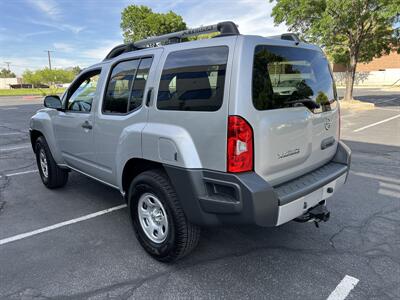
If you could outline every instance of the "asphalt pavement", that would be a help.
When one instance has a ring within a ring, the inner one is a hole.
[[[192,254],[175,264],[162,264],[149,257],[140,246],[133,234],[126,209],[119,206],[124,203],[118,191],[71,171],[69,181],[65,188],[57,190],[47,190],[40,181],[28,135],[28,120],[41,105],[19,104],[0,106],[0,299],[156,299],[173,298],[326,299],[333,293],[340,290],[350,277],[353,287],[346,299],[400,299],[400,92],[386,92],[362,89],[355,92],[364,101],[377,103],[376,109],[364,111],[342,111],[342,138],[353,150],[351,171],[348,181],[328,202],[332,219],[316,228],[313,224],[289,223],[276,228],[242,226],[203,228],[200,244]],[[21,235],[45,228],[50,230],[35,234]],[[48,227],[61,222],[68,222],[55,228]],[[97,212],[102,215],[79,219]],[[104,211],[112,207],[120,207],[113,212]]]

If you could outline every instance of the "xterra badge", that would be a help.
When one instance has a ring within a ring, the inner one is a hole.
[[[277,155],[279,160],[280,159],[285,158],[289,156],[295,155],[300,153],[300,149],[298,148],[295,149],[286,151],[287,152],[278,153]]]

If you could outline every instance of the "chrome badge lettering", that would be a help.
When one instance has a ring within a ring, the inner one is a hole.
[[[285,158],[289,156],[295,155],[300,153],[300,149],[298,148],[295,149],[286,151],[287,152],[278,153],[277,155],[279,160],[280,159]]]
[[[329,130],[331,126],[332,123],[330,119],[329,118],[325,118],[324,122],[324,126],[326,130]]]

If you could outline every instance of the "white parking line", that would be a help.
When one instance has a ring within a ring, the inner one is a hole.
[[[400,100],[400,98],[389,98],[391,99],[387,99],[382,101],[376,102],[373,103],[375,104],[379,104],[392,101],[396,100]]]
[[[14,176],[27,174],[31,173],[35,173],[39,171],[37,170],[26,170],[28,171],[23,171],[14,173],[6,174],[2,176],[0,174],[0,178],[4,176],[5,177],[10,177]]]
[[[0,136],[5,136],[14,135],[27,134],[23,132],[11,132],[9,133],[0,133]]]
[[[400,193],[389,189],[379,188],[378,190],[378,194],[386,196],[392,197],[396,199],[400,199]]]
[[[400,191],[400,185],[398,184],[394,184],[382,182],[378,183],[383,187],[389,189]]]
[[[350,173],[355,174],[355,175],[369,178],[374,179],[378,179],[376,180],[391,182],[396,184],[400,184],[400,179],[398,179],[391,177],[384,176],[367,173],[361,172],[350,171]]]
[[[374,123],[371,124],[357,129],[352,132],[358,132],[374,126],[390,121],[399,117],[400,117],[400,114],[397,115],[389,118],[388,118],[378,122]]]
[[[32,145],[30,144],[24,144],[20,146],[10,147],[6,147],[0,148],[0,152],[3,152],[16,150],[28,148],[32,147]]]
[[[17,241],[23,239],[36,235],[63,227],[69,225],[80,222],[100,216],[111,212],[125,208],[128,205],[124,204],[93,213],[77,218],[66,221],[49,226],[45,227],[32,231],[2,239],[0,241],[0,245],[2,245]]]
[[[10,110],[19,109],[16,107],[8,107],[4,108],[0,108],[0,110]]]
[[[343,300],[348,296],[352,289],[357,285],[359,281],[358,279],[348,275],[346,275],[331,294],[329,296],[326,300]]]
[[[400,112],[398,111],[400,111],[400,107],[398,108],[388,108],[384,107],[386,108],[378,107],[373,108],[376,110],[392,111]]]

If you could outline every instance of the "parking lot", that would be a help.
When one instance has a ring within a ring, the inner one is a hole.
[[[123,200],[118,191],[71,171],[67,187],[51,191],[44,187],[36,170],[36,164],[28,136],[28,121],[41,104],[25,104],[24,100],[8,99],[7,105],[0,106],[0,299],[64,299],[205,298],[322,299],[343,299],[350,292],[346,299],[400,299],[400,92],[375,89],[360,89],[355,92],[359,100],[376,103],[376,109],[361,111],[342,110],[342,138],[353,150],[351,171],[347,184],[329,200],[328,205],[331,212],[331,220],[317,228],[311,223],[303,224],[292,222],[277,228],[263,228],[248,226],[240,226],[203,229],[200,244],[192,254],[173,265],[159,263],[148,256],[135,239]]]

